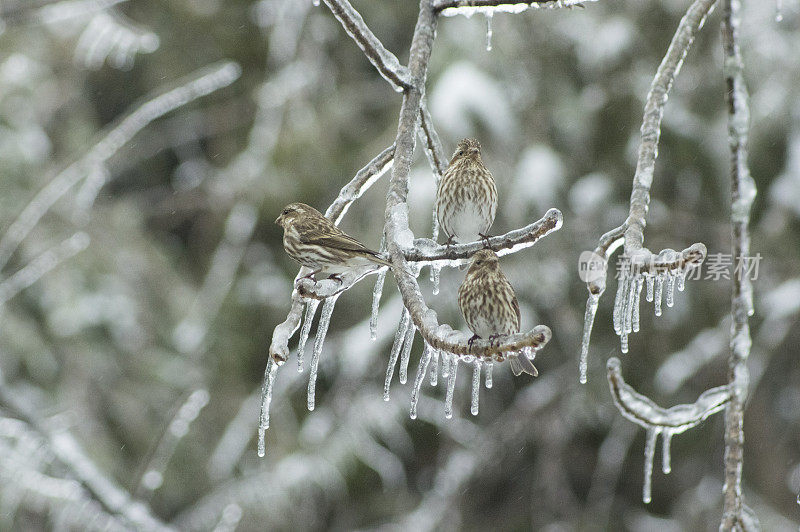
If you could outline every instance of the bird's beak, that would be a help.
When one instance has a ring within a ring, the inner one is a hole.
[[[279,225],[283,225],[281,223],[283,218],[283,214],[282,214],[278,216],[275,221],[275,224]]]

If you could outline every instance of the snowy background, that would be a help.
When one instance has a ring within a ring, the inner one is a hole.
[[[672,473],[663,475],[657,455],[651,504],[642,504],[644,431],[619,416],[604,376],[606,359],[620,355],[625,380],[663,406],[692,402],[706,389],[726,383],[731,281],[692,280],[659,319],[642,303],[642,331],[630,337],[630,352],[623,356],[610,319],[615,280],[601,301],[592,341],[587,385],[577,382],[586,288],[577,275],[578,255],[626,218],[645,94],[688,1],[598,1],[583,8],[495,15],[490,52],[484,16],[441,18],[428,79],[428,105],[448,155],[462,136],[478,137],[501,194],[494,235],[528,224],[553,206],[564,213],[564,227],[535,246],[501,260],[520,300],[523,330],[546,323],[554,338],[536,358],[540,376],[513,378],[507,364],[495,365],[493,389],[482,389],[479,416],[470,416],[469,379],[463,368],[450,421],[443,418],[444,385],[424,385],[417,421],[408,419],[410,387],[394,382],[389,403],[382,401],[385,366],[402,307],[390,275],[384,289],[376,342],[368,339],[372,277],[340,297],[321,359],[315,412],[306,410],[306,375],[296,373],[293,358],[277,375],[264,459],[256,455],[259,395],[272,328],[286,318],[296,266],[283,252],[275,219],[284,204],[299,200],[324,210],[355,172],[394,141],[400,100],[327,10],[304,0],[45,1],[0,3],[0,500],[0,529],[30,530],[143,527],[147,522],[200,530],[326,529],[715,530],[721,514],[723,415],[716,415],[672,441]],[[800,485],[800,251],[800,1],[745,1],[742,45],[752,106],[750,165],[759,190],[752,218],[753,252],[762,254],[755,290],[751,391],[745,418],[744,491],[765,530],[797,529]],[[704,242],[711,253],[730,253],[728,150],[719,13],[713,13],[690,51],[666,109],[646,236],[652,250]],[[361,0],[352,2],[385,45],[405,63],[417,2]],[[385,177],[351,208],[341,227],[375,249],[380,245]],[[417,237],[428,236],[435,188],[428,163],[418,149],[411,177],[411,226]],[[434,297],[425,271],[420,278],[424,297],[443,322],[465,330],[455,297],[464,272],[443,270],[440,293]],[[121,119],[148,99],[201,78],[175,95],[189,102],[163,100],[121,125]],[[414,371],[422,348],[419,337],[411,354]],[[136,135],[117,144],[117,127]]]

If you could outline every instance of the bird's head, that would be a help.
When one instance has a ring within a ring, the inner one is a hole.
[[[480,144],[476,139],[466,138],[459,142],[453,156],[453,160],[467,158],[476,160],[480,160],[481,150]]]
[[[298,217],[302,217],[306,215],[315,213],[319,215],[318,211],[312,207],[303,203],[296,202],[285,206],[275,221],[275,223],[283,227],[285,227],[295,221]]]
[[[489,268],[494,268],[499,266],[499,259],[496,253],[490,249],[482,249],[474,254],[472,257],[472,264],[470,270]]]

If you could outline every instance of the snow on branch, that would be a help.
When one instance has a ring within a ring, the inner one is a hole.
[[[746,364],[751,345],[749,318],[754,312],[751,281],[749,275],[733,275],[732,305],[732,320],[729,365],[729,385],[732,391],[730,403],[726,409],[725,434],[725,471],[723,516],[719,530],[747,530],[759,528],[757,517],[745,504],[741,484],[744,440],[743,417],[749,382],[749,374]],[[724,73],[727,89],[725,96],[728,113],[728,135],[730,151],[732,251],[734,257],[745,257],[749,255],[750,243],[749,226],[751,206],[756,195],[756,186],[747,165],[750,120],[749,97],[743,75],[743,62],[738,40],[741,21],[741,0],[723,0],[722,38],[724,53]]]
[[[662,434],[662,470],[666,475],[671,471],[670,442],[673,435],[682,433],[698,424],[711,415],[722,410],[731,400],[731,386],[727,385],[710,389],[702,393],[695,403],[677,405],[666,409],[659,406],[649,398],[637,392],[623,380],[621,373],[621,365],[618,358],[612,357],[607,362],[607,376],[614,403],[624,417],[646,429],[645,460],[644,472],[643,501],[648,504],[651,499],[651,482],[656,440]]]
[[[82,157],[58,174],[31,200],[5,232],[0,240],[0,271],[6,265],[9,259],[22,241],[54,204],[76,184],[101,165],[107,161],[139,132],[153,121],[171,111],[192,101],[229,85],[241,75],[241,67],[235,62],[225,61],[201,69],[195,72],[177,86],[166,90],[145,102],[126,115],[114,126]]]
[[[323,0],[329,9],[379,72],[398,92],[405,90],[412,86],[414,82],[406,67],[402,66],[396,56],[387,50],[365,23],[362,17],[347,0]]]
[[[647,282],[647,300],[655,302],[655,314],[660,317],[662,292],[666,283],[667,306],[672,306],[675,285],[682,291],[687,272],[701,264],[705,258],[707,248],[701,243],[696,243],[680,253],[668,248],[655,255],[644,246],[644,234],[660,134],[661,122],[670,90],[693,41],[716,0],[695,0],[681,20],[668,49],[657,70],[645,103],[637,165],[633,181],[629,215],[623,224],[602,236],[594,252],[585,252],[581,257],[581,272],[589,290],[586,308],[580,363],[580,382],[587,382],[589,343],[599,300],[605,289],[609,256],[624,243],[624,251],[619,268],[618,285],[614,306],[614,329],[620,337],[621,352],[628,352],[628,334],[639,331],[639,302],[642,288]]]

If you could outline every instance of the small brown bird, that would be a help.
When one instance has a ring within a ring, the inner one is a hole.
[[[286,252],[292,259],[313,270],[307,277],[314,279],[315,275],[323,271],[330,274],[329,278],[342,281],[340,274],[352,269],[372,264],[391,267],[392,264],[344,232],[314,208],[303,203],[291,203],[284,208],[274,223],[284,228],[283,246]]]
[[[500,336],[518,333],[520,329],[520,307],[512,287],[500,267],[498,256],[491,249],[484,249],[474,253],[471,265],[458,292],[458,300],[461,311],[470,329],[475,335],[469,340],[470,346],[475,339],[488,338],[491,342]],[[516,376],[524,372],[535,376],[539,373],[525,354],[511,354],[509,358],[512,370]]]
[[[463,139],[459,144],[438,186],[436,202],[436,213],[441,227],[448,238],[447,243],[457,242],[462,243],[475,241],[480,238],[488,239],[488,232],[494,221],[498,202],[496,185],[492,175],[482,162],[479,141],[472,139]]]

